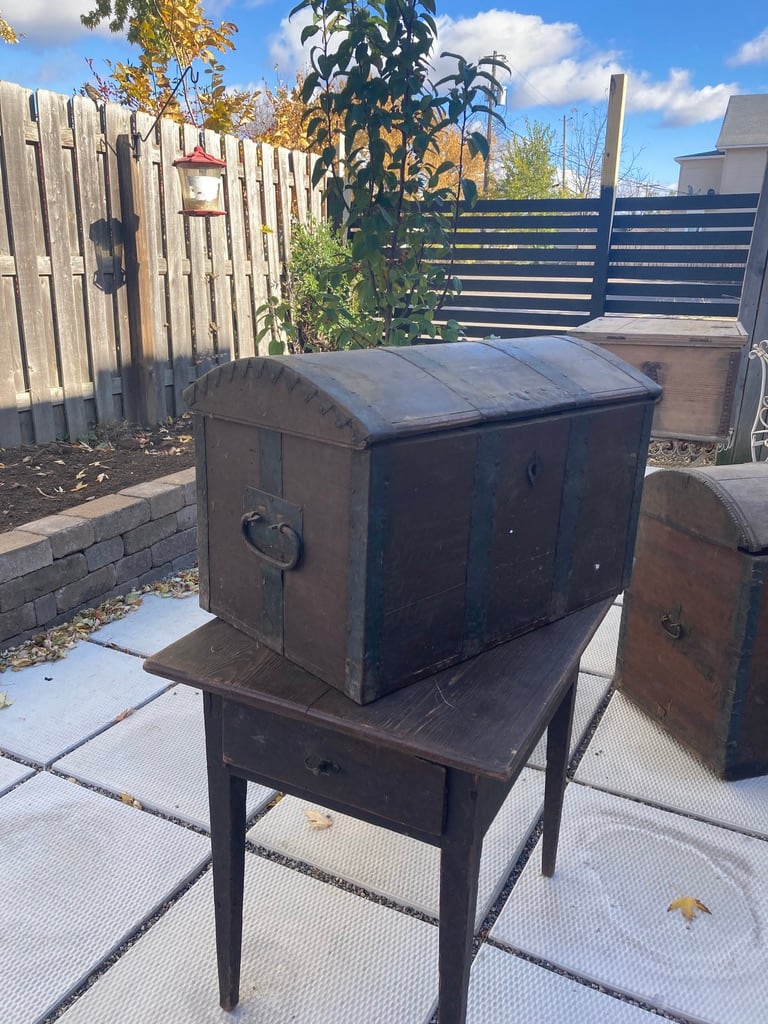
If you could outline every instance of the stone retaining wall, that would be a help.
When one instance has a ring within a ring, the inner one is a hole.
[[[195,467],[88,502],[67,511],[41,519],[0,535],[0,649],[13,646],[35,633],[69,619],[78,609],[95,605],[196,563],[197,551]]]

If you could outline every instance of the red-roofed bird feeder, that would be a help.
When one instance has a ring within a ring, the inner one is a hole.
[[[219,216],[227,214],[223,207],[221,183],[225,162],[206,153],[198,144],[191,153],[185,155],[174,161],[174,166],[178,169],[181,187],[183,208],[180,213],[187,216]]]

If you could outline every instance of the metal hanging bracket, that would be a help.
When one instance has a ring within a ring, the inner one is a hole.
[[[136,128],[136,113],[132,114],[131,121],[131,142],[134,159],[139,160],[141,155],[141,145],[147,141],[170,103],[180,88],[185,78],[189,74],[193,85],[197,84],[200,74],[192,72],[192,67],[190,63],[184,69],[144,137]]]

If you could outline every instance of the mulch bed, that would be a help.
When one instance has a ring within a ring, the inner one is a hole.
[[[5,532],[33,521],[119,491],[124,488],[171,474],[194,465],[194,445],[191,414],[185,415],[152,429],[125,424],[95,430],[90,437],[75,442],[58,441],[42,445],[27,445],[17,449],[0,449],[0,532]]]

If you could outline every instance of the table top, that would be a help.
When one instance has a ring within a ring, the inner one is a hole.
[[[213,620],[146,660],[144,670],[177,682],[181,682],[253,708],[310,723],[453,768],[508,782],[516,773],[533,740],[544,731],[558,705],[582,653],[612,603],[605,600],[414,683],[362,707],[316,677],[221,620]]]

